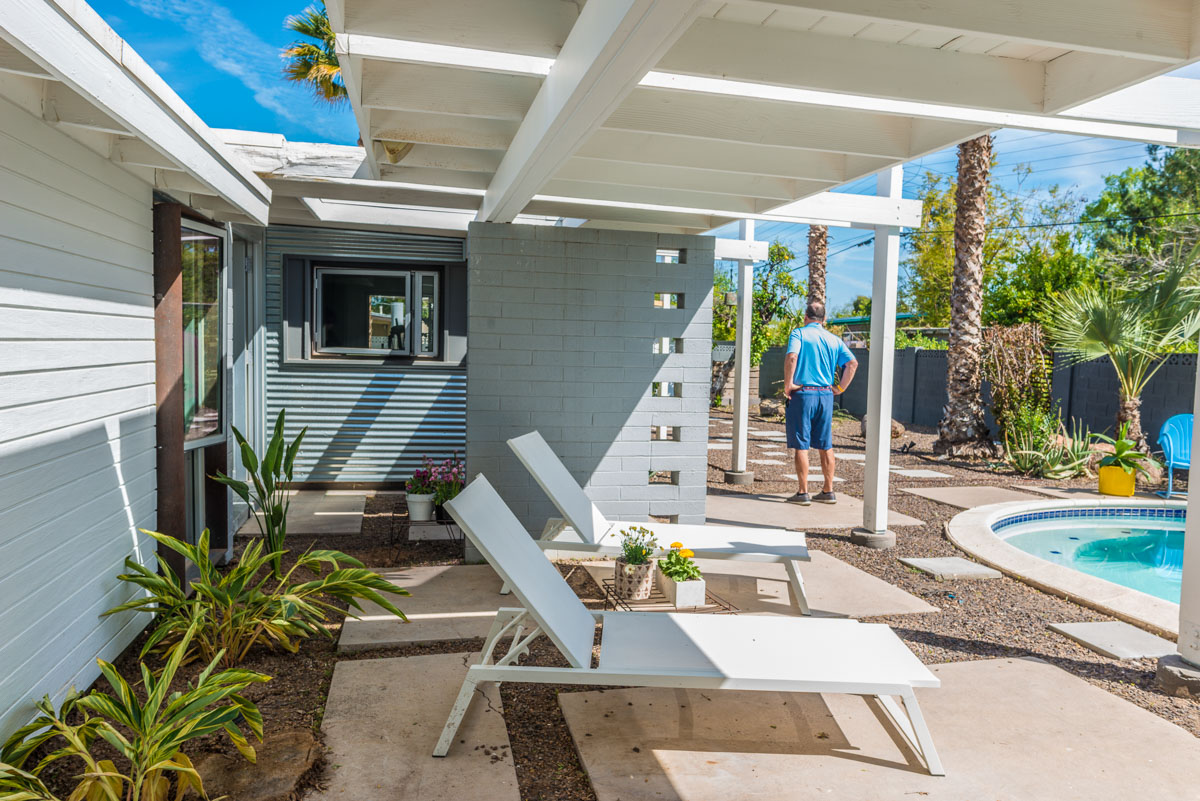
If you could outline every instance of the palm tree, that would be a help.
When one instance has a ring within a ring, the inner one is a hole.
[[[1074,289],[1049,299],[1046,330],[1051,342],[1067,354],[1068,359],[1075,363],[1107,356],[1116,371],[1119,387],[1117,430],[1125,423],[1129,424],[1128,436],[1145,449],[1146,441],[1141,425],[1141,394],[1150,380],[1166,361],[1164,354],[1185,341],[1194,340],[1200,332],[1200,291],[1197,264],[1200,244],[1187,250],[1179,243],[1168,249],[1166,263],[1161,271],[1148,276]]]
[[[827,226],[821,225],[811,225],[808,232],[808,303],[818,302],[825,305],[826,299],[826,274],[828,241],[827,236]]]
[[[335,35],[330,24],[323,0],[319,0],[317,4],[309,7],[301,14],[289,16],[284,24],[286,28],[311,40],[297,40],[283,51],[285,77],[290,80],[310,87],[317,98],[335,105],[347,102],[347,95],[335,49]]]
[[[955,203],[954,244],[955,255],[951,297],[951,314],[947,360],[947,401],[934,446],[935,453],[971,457],[992,454],[993,448],[984,417],[985,411],[981,395],[983,252],[986,235],[986,214],[993,139],[985,135],[958,145],[958,170]]]

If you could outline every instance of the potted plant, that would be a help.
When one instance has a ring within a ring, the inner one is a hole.
[[[652,532],[643,527],[633,527],[622,531],[622,554],[617,558],[614,570],[614,589],[618,598],[629,600],[647,600],[652,594],[654,579],[653,568],[655,563],[650,558],[658,546]]]
[[[1135,493],[1137,473],[1149,476],[1148,466],[1158,467],[1158,463],[1150,455],[1139,450],[1136,442],[1128,437],[1129,425],[1127,421],[1121,426],[1117,439],[1100,434],[1093,435],[1097,439],[1112,446],[1112,452],[1104,455],[1099,462],[1099,492],[1106,495],[1130,497]]]
[[[406,500],[408,508],[410,522],[427,522],[432,519],[436,489],[431,470],[427,466],[417,469],[406,483]]]
[[[457,496],[463,489],[465,482],[465,465],[456,455],[450,459],[445,460],[438,465],[428,466],[434,486],[434,500],[436,516],[439,521],[450,522],[449,514],[443,510],[443,504]]]
[[[695,554],[689,549],[683,548],[682,543],[674,542],[666,556],[658,560],[657,567],[659,587],[676,608],[689,608],[702,606],[706,603],[705,583],[700,570],[692,558]]]

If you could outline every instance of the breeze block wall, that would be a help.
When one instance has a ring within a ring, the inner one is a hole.
[[[707,237],[564,227],[471,223],[468,236],[467,466],[469,475],[484,474],[530,531],[539,534],[547,518],[560,516],[505,442],[537,428],[608,518],[644,522],[651,514],[686,523],[705,522],[714,239]],[[659,260],[673,258],[678,250],[679,264]]]

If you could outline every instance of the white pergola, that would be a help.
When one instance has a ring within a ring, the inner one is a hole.
[[[756,219],[875,229],[872,347],[884,355],[892,351],[900,228],[919,225],[920,208],[901,198],[900,164],[1002,127],[1184,146],[1199,144],[1200,111],[1189,83],[1161,75],[1200,59],[1200,0],[737,0],[444,0],[327,0],[343,73],[366,150],[348,149],[334,172],[287,156],[288,143],[239,143],[273,191],[272,221],[360,225],[462,233],[470,220],[545,223],[564,217],[586,226],[698,234],[738,220],[742,239],[719,244],[718,257],[737,259],[744,309],[753,269],[766,244],[752,240]],[[869,367],[870,417],[863,527],[868,535],[886,535],[890,413],[892,360],[877,357]],[[1180,652],[1200,664],[1200,548],[1187,556]],[[738,326],[734,470],[745,469],[746,332]],[[878,175],[875,197],[830,193],[838,186],[868,175]],[[1200,506],[1190,516],[1188,539],[1200,539]]]

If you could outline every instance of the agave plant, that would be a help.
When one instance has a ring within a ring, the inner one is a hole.
[[[156,627],[144,644],[142,653],[183,651],[184,663],[200,658],[210,661],[219,658],[229,667],[239,664],[254,645],[261,643],[295,652],[301,640],[317,634],[333,637],[325,622],[343,611],[331,602],[337,599],[362,612],[360,601],[369,600],[405,621],[404,613],[383,596],[411,594],[363,567],[359,561],[335,550],[309,550],[281,578],[275,578],[267,566],[282,554],[264,551],[261,539],[252,542],[232,568],[220,572],[209,558],[209,532],[205,529],[195,546],[156,532],[143,532],[195,564],[200,576],[187,585],[164,563],[160,563],[161,575],[128,558],[125,562],[128,572],[117,577],[138,586],[147,593],[105,612],[105,616],[131,610],[157,613]],[[317,572],[315,580],[293,581],[293,576],[300,567]]]
[[[261,460],[237,428],[232,429],[240,450],[242,463],[253,483],[253,492],[247,483],[230,477],[219,471],[212,479],[230,488],[250,506],[259,529],[273,557],[271,563],[275,577],[282,577],[282,554],[286,538],[287,516],[290,505],[288,487],[293,479],[295,459],[307,430],[306,426],[289,445],[284,441],[285,410],[281,409],[276,419],[271,439]]]
[[[243,756],[253,763],[257,755],[239,727],[242,722],[261,742],[264,723],[257,707],[240,694],[251,684],[269,681],[266,675],[242,669],[215,672],[221,653],[182,691],[168,693],[194,631],[190,629],[157,677],[143,663],[140,670],[146,698],[142,700],[109,662],[96,660],[113,694],[96,691],[80,696],[72,690],[57,711],[48,696],[36,704],[40,715],[12,735],[0,750],[0,797],[8,801],[58,801],[39,776],[49,764],[66,757],[81,759],[84,769],[68,801],[167,801],[174,776],[175,798],[180,800],[190,788],[207,800],[200,775],[181,749],[186,741],[223,732]],[[98,736],[129,762],[128,772],[121,772],[112,760],[96,760],[90,749]],[[52,741],[58,747],[27,771],[25,766],[37,748]]]

